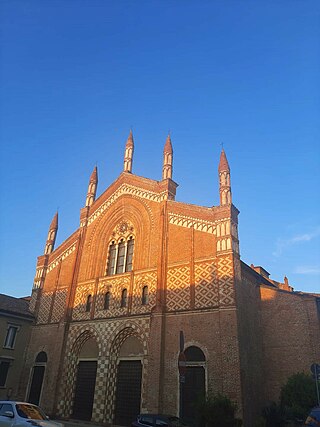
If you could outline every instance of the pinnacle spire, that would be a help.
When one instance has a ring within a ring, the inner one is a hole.
[[[168,179],[168,178],[172,179],[173,165],[173,152],[170,134],[168,134],[165,144],[163,154],[163,162],[162,179]]]
[[[90,177],[87,194],[85,205],[85,206],[90,207],[93,203],[95,200],[97,188],[98,180],[97,166],[95,166],[92,173]]]
[[[134,143],[132,130],[130,130],[129,136],[128,136],[125,149],[124,162],[124,171],[129,172],[131,173],[132,171],[133,153],[134,151]]]
[[[54,216],[52,220],[50,225],[49,230],[58,229],[58,211],[57,211]]]
[[[220,158],[218,170],[219,172],[226,171],[230,171],[230,170],[229,166],[228,161],[224,150],[223,147],[220,156]]]
[[[129,135],[127,139],[126,147],[128,146],[132,146],[134,145],[133,134],[132,129],[130,129]]]
[[[58,213],[57,211],[53,218],[49,227],[49,230],[44,252],[46,255],[51,253],[53,251],[57,233],[58,227]]]
[[[166,142],[164,148],[164,153],[173,153],[173,151],[172,146],[170,132],[167,137]]]
[[[230,178],[230,169],[226,155],[224,150],[222,147],[218,169],[219,177],[219,182],[220,202],[220,206],[231,205],[232,203],[231,187]]]

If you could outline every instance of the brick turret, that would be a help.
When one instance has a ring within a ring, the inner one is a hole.
[[[93,203],[95,200],[97,188],[98,180],[97,170],[97,166],[96,165],[90,177],[87,194],[85,206],[88,207],[90,207]]]
[[[134,143],[132,131],[131,129],[126,143],[124,161],[124,171],[132,173],[132,167],[134,148]]]
[[[57,233],[58,227],[58,212],[56,212],[55,216],[54,216],[49,228],[49,230],[44,253],[46,255],[50,254],[53,251]]]
[[[220,205],[223,206],[227,205],[231,205],[232,201],[231,191],[230,174],[230,169],[225,152],[222,148],[220,157],[219,168],[218,166],[219,180],[220,201]]]
[[[172,179],[173,165],[173,152],[170,135],[168,135],[166,141],[164,148],[163,155],[163,164],[162,179],[168,179],[168,178]]]

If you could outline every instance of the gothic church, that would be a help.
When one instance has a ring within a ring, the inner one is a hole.
[[[53,217],[43,255],[38,257],[30,307],[36,318],[26,355],[25,367],[20,386],[21,397],[41,405],[49,414],[64,419],[90,420],[100,424],[128,426],[139,412],[180,414],[191,423],[197,419],[193,401],[211,391],[224,393],[237,403],[244,426],[251,426],[263,406],[270,400],[276,400],[281,386],[293,372],[308,371],[311,364],[320,360],[319,299],[316,295],[294,292],[287,279],[282,283],[272,280],[264,268],[246,264],[240,259],[238,232],[238,210],[232,203],[230,168],[223,149],[218,167],[220,199],[220,206],[204,207],[175,201],[177,185],[173,179],[173,151],[170,135],[166,140],[163,153],[162,181],[137,176],[132,171],[134,141],[131,131],[125,147],[123,171],[115,181],[96,199],[98,176],[96,167],[90,178],[85,205],[80,211],[80,227],[58,247],[54,248],[58,225],[58,213]],[[178,360],[182,361],[179,375]]]

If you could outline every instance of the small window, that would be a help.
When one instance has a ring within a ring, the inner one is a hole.
[[[11,362],[2,360],[1,362],[0,360],[0,387],[4,387],[6,383],[8,373],[10,365],[10,363]]]
[[[104,309],[107,310],[110,308],[110,292],[108,292],[105,294],[104,303]]]
[[[18,326],[9,325],[8,327],[4,345],[5,348],[8,348],[13,349],[15,344],[16,337],[18,329],[19,329]]]
[[[148,303],[148,286],[144,286],[142,292],[142,305],[147,305]]]
[[[86,305],[86,312],[90,312],[91,308],[92,299],[92,295],[88,295]]]
[[[122,308],[127,306],[127,289],[123,289],[121,299],[121,306]]]

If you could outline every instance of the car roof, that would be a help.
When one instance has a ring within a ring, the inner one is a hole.
[[[25,404],[34,406],[38,406],[33,404],[32,403],[20,401],[6,400],[0,400],[0,403],[5,403],[18,404],[22,404],[26,405]]]
[[[171,417],[179,418],[177,416],[170,414],[166,414],[150,413],[142,413],[138,415],[141,416],[151,416],[164,417],[168,418],[168,417],[172,418]]]

